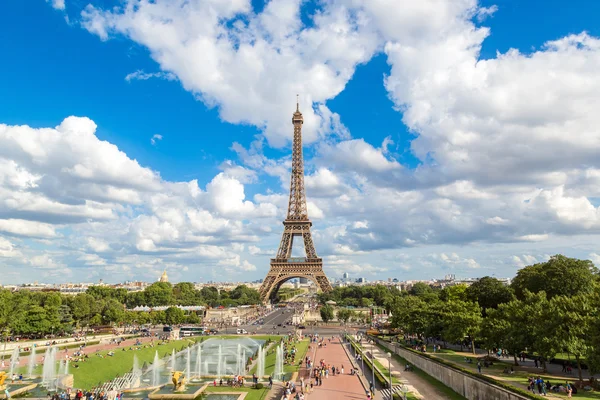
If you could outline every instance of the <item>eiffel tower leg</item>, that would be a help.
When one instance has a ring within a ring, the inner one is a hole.
[[[262,302],[266,304],[268,301],[271,293],[275,285],[275,283],[277,276],[274,274],[270,272],[264,280],[259,290],[259,292]]]

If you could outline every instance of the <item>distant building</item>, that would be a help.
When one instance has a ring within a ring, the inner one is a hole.
[[[345,280],[349,279],[349,275],[348,272],[343,273],[343,276],[342,276],[344,280]]]
[[[168,276],[166,272],[166,270],[164,270],[163,273],[159,279],[159,282],[168,282]]]
[[[365,283],[368,281],[363,277],[358,278],[356,279],[356,283]]]
[[[302,284],[308,284],[308,279],[303,277],[300,277],[299,279],[299,283]]]

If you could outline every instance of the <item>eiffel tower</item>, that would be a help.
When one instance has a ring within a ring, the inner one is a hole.
[[[310,229],[313,223],[308,219],[304,180],[304,172],[302,146],[302,131],[303,117],[299,110],[299,103],[292,119],[294,130],[292,164],[289,204],[287,218],[283,221],[284,229],[276,258],[271,259],[269,272],[263,282],[259,291],[262,301],[266,303],[270,298],[276,294],[280,286],[286,281],[293,278],[306,278],[312,281],[324,292],[331,291],[332,287],[323,270],[322,258],[319,258],[315,250]],[[305,257],[297,258],[291,258],[293,243],[295,237],[302,237],[304,243]]]

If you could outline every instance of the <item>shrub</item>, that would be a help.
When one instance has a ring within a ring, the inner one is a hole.
[[[264,387],[263,383],[256,383],[255,385],[255,389],[263,389]]]

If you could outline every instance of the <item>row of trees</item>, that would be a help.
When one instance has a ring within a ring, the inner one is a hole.
[[[90,287],[86,292],[75,295],[63,295],[57,292],[40,292],[0,290],[0,335],[5,336],[24,336],[39,337],[51,334],[69,333],[80,327],[119,324],[166,324],[201,323],[200,317],[195,313],[186,313],[174,305],[230,306],[259,303],[259,293],[242,284],[231,291],[219,291],[211,286],[197,291],[192,283],[179,283],[175,285],[168,283],[156,282],[140,292],[129,293],[125,290],[101,286]],[[137,312],[126,310],[140,305],[155,306],[172,306],[163,311]]]
[[[337,309],[337,311],[330,305],[326,304],[320,308],[320,315],[322,320],[327,323],[335,318],[340,321],[344,323],[351,322],[355,322],[370,323],[370,316],[366,314],[352,310],[353,309],[341,308]]]
[[[323,305],[330,301],[335,301],[338,306],[365,307],[370,307],[374,305],[379,306],[383,306],[389,302],[393,298],[401,295],[400,291],[394,288],[390,288],[382,285],[366,286],[357,286],[353,285],[345,287],[336,287],[331,292],[317,294],[318,301]]]
[[[426,285],[415,285],[410,292],[392,298],[386,302],[386,307],[392,312],[391,325],[408,334],[416,335],[421,338],[440,338],[448,342],[457,343],[470,342],[474,351],[475,340],[488,349],[505,349],[514,356],[514,361],[518,366],[517,355],[524,351],[539,356],[544,368],[547,361],[555,358],[557,354],[567,352],[575,358],[581,379],[582,360],[585,356],[587,365],[594,371],[600,371],[600,288],[598,271],[590,261],[573,259],[558,254],[546,262],[528,266],[520,270],[509,287],[491,276],[483,278],[470,286],[458,285],[436,290]]]
[[[118,300],[122,304],[126,304],[128,308],[133,308],[137,306],[147,306],[151,307],[176,305],[189,306],[203,305],[212,307],[223,306],[251,305],[260,303],[259,292],[242,284],[231,291],[218,290],[216,287],[204,287],[198,291],[194,284],[189,282],[181,282],[174,285],[167,282],[155,282],[142,291],[136,292],[129,292],[124,289],[116,289],[104,286],[96,286],[90,287],[86,293],[96,298],[113,298]]]

